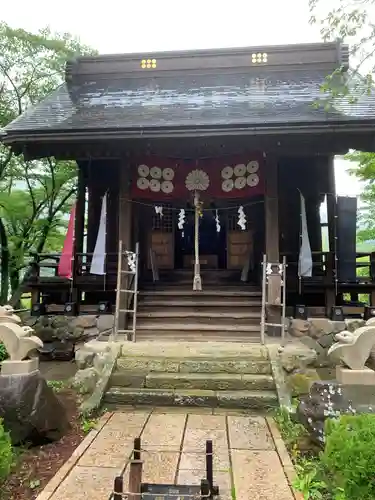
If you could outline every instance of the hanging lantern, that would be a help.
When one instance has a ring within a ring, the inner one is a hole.
[[[221,231],[221,227],[219,217],[219,213],[217,209],[215,213],[216,230],[219,233]]]
[[[161,206],[155,206],[155,210],[156,214],[160,215],[160,218],[164,217],[163,216],[163,207]]]
[[[246,230],[246,216],[244,211],[243,206],[240,206],[238,210],[238,220],[237,224],[240,226],[241,230]]]
[[[185,222],[185,211],[184,209],[180,209],[179,215],[178,218],[178,226],[179,230],[183,230],[183,229]]]

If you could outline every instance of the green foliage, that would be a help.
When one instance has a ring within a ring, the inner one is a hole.
[[[307,437],[307,432],[303,425],[295,422],[291,419],[291,415],[288,409],[282,406],[277,409],[274,415],[274,419],[277,424],[280,431],[282,437],[288,449],[291,454],[294,461],[297,461],[299,458],[299,451],[298,444],[301,439]]]
[[[92,419],[85,417],[81,417],[81,425],[82,431],[86,434],[88,433],[92,430],[96,429],[97,424],[97,420],[96,419]]]
[[[2,424],[2,419],[0,419],[0,483],[6,479],[10,472],[14,459],[14,455],[10,437],[9,433],[5,431],[5,430]]]
[[[49,380],[51,381],[47,381],[47,385],[54,390],[54,392],[58,393],[65,389],[67,384],[65,383],[67,382],[56,380]]]
[[[322,478],[321,467],[318,460],[302,460],[300,463],[295,465],[297,476],[293,483],[294,489],[302,493],[304,500],[320,500],[324,498],[324,494],[328,487]]]
[[[343,40],[350,45],[350,56],[355,65],[344,80],[342,76],[342,68],[338,68],[333,74],[328,77],[326,82],[323,86],[322,91],[331,94],[332,97],[345,96],[349,102],[355,102],[362,94],[368,94],[373,91],[374,57],[374,43],[375,39],[374,20],[374,0],[333,0],[329,2],[321,0],[309,0],[311,16],[310,23],[319,26],[321,35],[324,41]]]
[[[5,346],[0,340],[0,362],[8,358],[8,354],[6,350]]]
[[[47,158],[36,161],[26,161],[22,155],[16,157],[7,146],[0,144],[0,206],[1,278],[0,303],[6,302],[9,295],[9,284],[13,293],[18,289],[20,278],[29,259],[30,252],[52,252],[61,250],[66,226],[66,216],[74,198],[76,183],[76,165],[68,160],[59,162],[52,158]],[[0,23],[0,127],[5,126],[58,87],[63,81],[66,60],[81,54],[90,54],[94,52],[69,34],[54,34],[47,28],[35,34],[21,29],[14,29],[4,23]]]
[[[357,499],[366,500],[375,499],[375,456],[374,452],[375,434],[375,415],[368,414],[360,415],[346,415],[337,420],[328,420],[326,427],[326,444],[321,460],[334,491],[340,490],[348,500]]]
[[[359,227],[357,233],[358,242],[363,242],[375,239],[375,186],[374,182],[375,178],[375,154],[357,151],[353,151],[346,155],[345,158],[353,163],[353,167],[349,169],[349,173],[359,179],[363,184],[363,191],[361,195],[361,199],[362,203],[359,212],[358,223]],[[366,275],[364,270],[361,275]]]

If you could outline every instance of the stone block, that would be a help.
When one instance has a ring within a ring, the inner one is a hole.
[[[221,407],[232,408],[262,409],[273,408],[278,406],[277,394],[269,391],[258,391],[254,392],[246,391],[226,391],[217,393],[218,405]]]
[[[250,374],[248,373],[270,374],[271,372],[270,361],[258,361],[249,359],[238,359],[240,358],[228,359],[224,358],[215,360],[213,357],[212,359],[188,359],[184,360],[179,363],[179,371],[183,373],[225,373]]]
[[[294,337],[302,337],[309,334],[310,323],[307,321],[299,319],[293,319],[290,321],[289,328],[289,334]]]
[[[299,396],[304,394],[308,394],[312,384],[316,381],[320,380],[320,377],[315,369],[307,369],[302,371],[296,372],[292,374],[288,377],[288,386],[290,390],[293,397]]]
[[[0,414],[4,422],[4,426],[10,433],[13,444],[18,444],[28,442],[32,444],[39,444],[43,440],[59,440],[69,428],[65,410],[53,391],[48,385],[38,370],[31,373],[14,375],[0,375]]]
[[[75,352],[75,361],[79,370],[91,367],[93,366],[94,356],[95,358],[95,353],[93,352],[88,351],[84,349],[80,349]]]
[[[181,406],[211,407],[217,406],[217,397],[215,391],[194,389],[189,390],[185,389],[179,389],[174,392],[174,404]]]
[[[336,334],[332,332],[332,333],[322,335],[318,340],[318,344],[324,348],[325,349],[329,348],[335,341],[334,335]]]
[[[32,358],[34,359],[20,361],[6,360],[1,363],[1,375],[16,375],[29,374],[38,370],[39,368],[39,358]]]
[[[96,325],[100,333],[106,330],[111,329],[114,327],[114,315],[109,314],[107,315],[101,315],[97,317]]]
[[[97,326],[97,316],[95,315],[81,315],[76,317],[71,320],[70,325],[74,328],[79,327],[84,329],[93,328]]]
[[[353,332],[359,328],[365,325],[365,321],[361,319],[353,318],[349,318],[345,319],[345,329],[351,332]]]
[[[315,339],[320,339],[321,336],[329,334],[333,332],[333,326],[331,321],[327,318],[310,318],[309,321],[310,325],[309,330],[309,336]]]
[[[98,372],[92,367],[87,369],[79,370],[76,374],[73,380],[73,386],[78,390],[80,394],[91,394],[94,390],[97,384],[99,376]]]
[[[346,368],[342,366],[336,366],[336,378],[338,382],[344,385],[372,386],[375,386],[375,371],[372,370],[366,367],[362,369],[358,370],[353,370]]]

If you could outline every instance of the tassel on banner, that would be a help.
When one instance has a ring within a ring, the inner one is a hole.
[[[163,216],[163,207],[161,206],[155,206],[155,210],[156,214],[160,215],[160,218],[164,217]]]
[[[179,215],[178,218],[178,229],[182,231],[185,223],[185,211],[184,209],[180,209]]]
[[[246,217],[243,206],[240,206],[238,210],[238,221],[237,223],[243,231],[246,230]]]
[[[221,226],[220,223],[219,214],[218,210],[216,210],[215,214],[216,230],[218,234],[221,230]]]

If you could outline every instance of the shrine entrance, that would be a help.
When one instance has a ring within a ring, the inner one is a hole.
[[[200,264],[202,269],[226,269],[226,225],[223,220],[218,228],[215,218],[216,214],[214,209],[204,211],[199,219],[199,246]],[[194,243],[194,233],[195,229],[194,222],[194,212],[187,212],[183,229],[175,232],[175,268],[180,269],[191,269],[194,265],[195,256]]]

